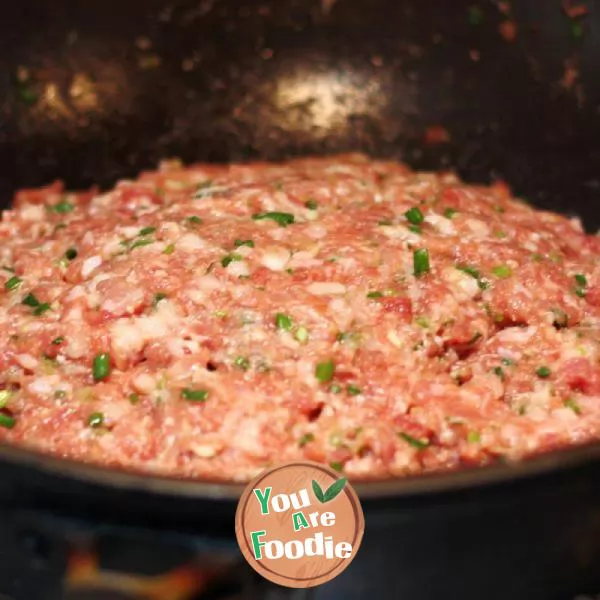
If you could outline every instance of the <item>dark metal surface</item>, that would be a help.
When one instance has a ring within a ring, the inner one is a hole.
[[[590,14],[579,19],[566,18],[560,0],[508,2],[461,0],[78,0],[23,0],[4,6],[0,28],[0,205],[6,206],[15,189],[62,179],[71,187],[104,186],[153,166],[163,157],[179,156],[188,161],[223,161],[259,158],[278,159],[300,154],[360,150],[379,156],[399,158],[418,168],[454,167],[470,182],[501,178],[539,206],[581,215],[590,231],[600,227],[600,8],[595,0],[585,2]],[[600,589],[600,446],[596,445],[513,467],[359,487],[366,513],[366,535],[357,560],[341,577],[315,591],[317,600],[365,598],[547,600]],[[125,526],[145,529],[159,544],[174,535],[206,540],[215,551],[233,543],[233,512],[239,487],[145,478],[76,465],[1,447],[0,593],[16,600],[56,600],[65,566],[65,546],[74,527],[96,537],[104,526],[125,535]]]
[[[16,188],[62,178],[73,186],[104,185],[152,166],[162,157],[176,155],[188,160],[234,160],[256,157],[279,158],[296,154],[361,149],[378,155],[399,157],[418,167],[456,166],[470,181],[502,176],[520,192],[544,206],[581,214],[592,229],[600,224],[595,206],[599,196],[600,79],[596,73],[600,58],[600,17],[595,0],[586,1],[591,13],[583,20],[583,37],[576,37],[559,0],[517,1],[507,15],[499,9],[500,2],[480,1],[482,21],[475,26],[469,12],[473,0],[244,0],[63,0],[51,3],[40,0],[25,0],[5,6],[0,24],[0,163],[2,167],[0,195],[7,199]],[[430,147],[422,144],[427,126],[445,126],[451,141]],[[505,20],[517,24],[517,38],[509,43],[498,30]],[[578,69],[579,76],[572,82],[564,77],[567,63]]]
[[[175,516],[170,509],[170,502],[184,498],[194,501],[215,501],[226,502],[237,501],[244,488],[243,484],[213,480],[189,480],[108,468],[69,459],[57,458],[31,450],[0,443],[0,467],[5,479],[4,491],[25,485],[30,494],[42,494],[47,490],[58,498],[59,505],[68,498],[93,498],[95,510],[103,510],[108,506],[102,493],[124,497],[133,492],[139,492],[157,498],[157,504],[152,513],[158,518],[157,511],[166,510],[169,523]],[[581,467],[600,470],[600,443],[591,443],[586,445],[545,453],[530,459],[513,463],[499,462],[489,466],[465,469],[453,472],[434,473],[377,481],[354,481],[354,487],[362,499],[402,499],[425,495],[432,496],[445,492],[464,491],[517,482],[534,477],[551,475]],[[191,515],[178,514],[187,520]],[[60,480],[62,485],[54,485]]]
[[[40,509],[15,508],[5,514],[0,526],[0,574],[2,578],[0,600],[308,600],[304,590],[287,593],[265,581],[246,565],[233,540],[218,544],[214,539],[191,532],[166,532],[132,526],[128,523],[81,519],[74,515],[50,513]]]
[[[361,494],[366,522],[365,536],[356,560],[340,577],[305,596],[314,600],[361,600],[368,597],[386,599],[437,600],[441,597],[465,600],[507,600],[568,600],[575,595],[600,589],[600,483],[597,463],[590,463],[522,478],[432,493],[424,487],[414,494],[370,498]],[[117,485],[79,481],[71,474],[61,475],[10,462],[3,465],[0,486],[0,592],[19,600],[55,600],[69,573],[67,558],[75,540],[94,541],[109,545],[107,571],[133,569],[132,561],[138,558],[139,566],[151,567],[147,554],[162,556],[166,573],[174,566],[164,564],[165,557],[177,561],[178,553],[168,545],[178,542],[208,553],[218,563],[242,558],[235,551],[234,525],[235,497],[220,499],[173,493],[169,496],[143,487],[124,489]],[[250,571],[241,561],[226,581],[230,581],[234,572],[243,582]],[[253,596],[249,587],[237,600],[264,599],[270,596]],[[281,590],[281,600],[290,600]]]

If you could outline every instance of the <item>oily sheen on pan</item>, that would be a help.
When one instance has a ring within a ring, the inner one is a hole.
[[[4,212],[0,228],[0,440],[77,460],[182,477],[246,480],[269,465],[297,458],[325,462],[355,478],[383,478],[511,460],[600,438],[599,320],[600,316],[600,239],[584,233],[578,220],[535,209],[510,195],[505,186],[479,187],[465,184],[452,174],[417,173],[400,164],[348,155],[278,163],[183,166],[172,160],[132,181],[121,181],[110,192],[67,193],[58,185],[17,193],[13,210]]]

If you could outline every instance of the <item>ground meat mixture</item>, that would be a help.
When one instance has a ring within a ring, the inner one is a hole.
[[[273,463],[299,459],[321,460],[355,478],[383,478],[513,459],[600,438],[600,238],[584,234],[579,221],[534,209],[501,186],[479,187],[464,184],[453,174],[416,173],[400,164],[347,155],[274,164],[182,166],[173,160],[133,181],[121,181],[111,192],[66,193],[59,184],[17,193],[14,208],[3,214],[0,233],[0,439],[58,456],[182,477],[245,480]]]

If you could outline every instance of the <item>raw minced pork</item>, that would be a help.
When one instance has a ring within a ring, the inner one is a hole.
[[[306,458],[329,463],[354,478],[385,478],[518,458],[600,438],[600,382],[598,328],[600,313],[600,239],[584,233],[578,220],[535,209],[512,197],[505,186],[480,187],[465,184],[452,174],[417,173],[400,164],[348,155],[275,163],[182,166],[175,160],[105,192],[68,193],[59,185],[17,193],[13,210],[4,212],[0,230],[0,440],[72,459],[183,477],[245,480],[272,463]]]

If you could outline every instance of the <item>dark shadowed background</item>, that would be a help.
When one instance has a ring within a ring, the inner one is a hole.
[[[279,159],[297,154],[360,150],[379,156],[398,157],[419,168],[453,167],[473,182],[504,177],[516,192],[545,207],[582,214],[589,229],[600,227],[600,16],[596,1],[531,0],[516,2],[445,0],[112,0],[23,0],[4,5],[0,31],[0,199],[7,203],[16,187],[40,185],[61,177],[71,187],[84,187],[96,182],[104,186],[156,164],[161,157],[179,156],[186,160],[224,161],[257,158]],[[575,5],[570,17],[564,8]]]

